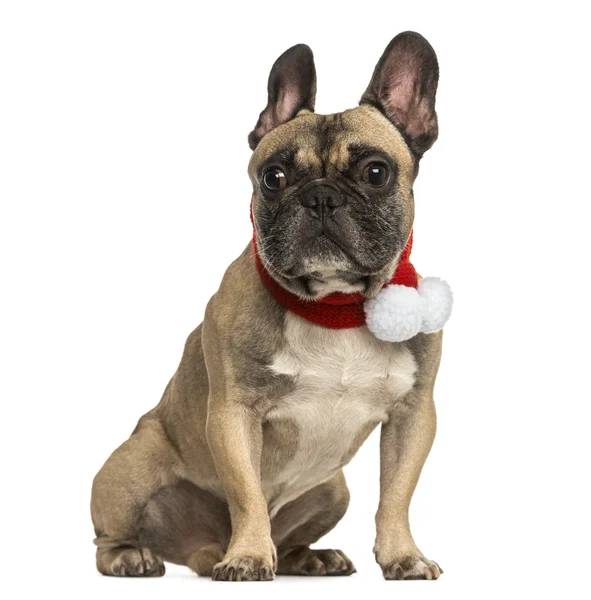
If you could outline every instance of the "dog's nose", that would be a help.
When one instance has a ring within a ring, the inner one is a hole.
[[[311,215],[318,218],[322,218],[333,213],[335,209],[341,206],[346,202],[343,194],[337,190],[329,186],[321,185],[312,187],[308,190],[300,197],[300,201],[303,206],[309,209]]]

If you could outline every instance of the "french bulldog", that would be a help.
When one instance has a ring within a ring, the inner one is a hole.
[[[439,68],[433,48],[420,34],[405,31],[392,40],[381,57],[358,107],[331,115],[314,114],[316,78],[312,51],[305,45],[295,45],[278,58],[269,74],[267,103],[248,139],[253,151],[248,170],[253,187],[251,213],[255,237],[226,272],[218,292],[209,300],[203,322],[188,337],[182,359],[159,404],[140,419],[130,438],[112,453],[93,481],[91,507],[99,573],[114,576],[163,576],[165,561],[188,566],[198,574],[226,581],[272,580],[276,574],[307,575],[350,575],[356,570],[343,550],[310,548],[342,519],[350,500],[343,469],[376,426],[381,425],[381,472],[375,555],[386,579],[437,579],[443,571],[416,546],[409,527],[409,503],[435,435],[436,425],[433,390],[441,353],[442,333],[420,333],[400,344],[376,338],[365,325],[337,328],[322,326],[291,311],[263,281],[260,267],[279,289],[303,302],[316,303],[333,294],[356,294],[371,301],[392,277],[412,231],[414,214],[413,186],[422,154],[431,147],[438,135],[435,101]]]

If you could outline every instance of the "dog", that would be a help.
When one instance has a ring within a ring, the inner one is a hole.
[[[437,579],[443,571],[417,548],[409,529],[408,506],[437,429],[433,390],[441,353],[442,333],[418,333],[404,342],[387,342],[373,335],[365,325],[339,328],[318,324],[290,309],[286,297],[307,308],[320,306],[323,298],[341,294],[372,300],[392,277],[411,236],[414,216],[413,186],[421,157],[439,135],[435,103],[439,72],[435,51],[420,34],[405,31],[394,38],[382,55],[358,107],[331,115],[314,114],[316,78],[312,52],[307,45],[295,45],[279,57],[271,69],[268,84],[268,101],[248,139],[253,152],[248,169],[253,188],[251,214],[255,236],[238,259],[230,265],[216,294],[209,301],[202,324],[188,336],[182,359],[159,404],[140,419],[130,438],[114,451],[94,479],[91,502],[98,572],[113,576],[163,576],[165,561],[188,566],[199,575],[227,581],[272,580],[276,574],[309,575],[350,575],[356,570],[344,551],[309,547],[335,526],[348,509],[349,493],[342,470],[375,427],[381,424],[381,472],[375,555],[386,579]]]

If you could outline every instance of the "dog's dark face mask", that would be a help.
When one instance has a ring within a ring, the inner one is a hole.
[[[258,252],[267,270],[281,285],[303,297],[320,298],[334,291],[363,293],[371,297],[390,279],[411,231],[414,214],[412,187],[420,158],[437,138],[437,120],[434,106],[438,75],[437,61],[433,49],[421,35],[408,32],[394,38],[382,56],[358,108],[331,115],[313,114],[316,83],[313,55],[307,46],[299,45],[288,50],[277,60],[270,74],[268,103],[248,140],[254,151],[248,168],[254,188],[253,212]]]

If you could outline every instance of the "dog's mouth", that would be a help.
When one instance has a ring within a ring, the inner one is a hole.
[[[321,259],[316,255],[309,259],[300,261],[295,266],[288,269],[278,269],[270,265],[264,265],[267,261],[263,259],[263,264],[271,275],[275,276],[281,284],[301,297],[313,300],[319,300],[334,293],[351,294],[362,294],[370,299],[378,292],[385,280],[384,278],[387,274],[383,271],[375,271],[364,268],[351,259],[343,260],[340,255],[338,260],[331,260]]]
[[[347,293],[364,293],[369,287],[372,273],[365,269],[355,260],[341,243],[326,233],[322,233],[301,246],[294,266],[282,273],[285,278],[302,290],[306,296],[313,298],[321,298],[334,292]]]
[[[392,260],[384,265],[378,264],[364,265],[356,255],[354,241],[343,240],[334,233],[324,229],[311,235],[303,236],[295,243],[288,255],[275,253],[272,247],[262,254],[263,264],[267,269],[283,286],[304,298],[314,299],[318,300],[333,293],[353,294],[359,293],[369,298],[374,296],[391,273]],[[282,265],[282,259],[289,257]]]
[[[314,272],[307,276],[306,288],[316,295],[324,296],[329,293],[335,292],[348,293],[365,293],[369,287],[370,281],[369,276],[343,271],[336,271],[334,273],[318,272]]]
[[[347,245],[326,232],[322,232],[317,236],[302,243],[295,256],[293,266],[285,270],[282,275],[289,279],[305,277],[321,282],[339,279],[351,285],[376,274],[376,271],[360,264]]]

